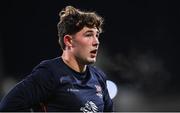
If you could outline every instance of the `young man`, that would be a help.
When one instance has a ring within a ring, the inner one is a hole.
[[[99,45],[99,36],[103,22],[103,18],[93,12],[84,12],[77,9],[71,6],[68,6],[60,12],[60,21],[57,26],[58,26],[58,30],[59,42],[63,52],[62,56],[52,59],[43,61],[33,69],[32,73],[14,87],[2,100],[0,106],[0,111],[54,111],[67,112],[72,111],[81,112],[109,112],[113,111],[113,105],[107,90],[105,74],[101,70],[94,67],[89,64],[95,63]]]

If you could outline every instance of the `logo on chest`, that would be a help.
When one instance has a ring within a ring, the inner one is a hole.
[[[96,95],[100,97],[101,99],[103,97],[102,93],[102,89],[100,85],[95,85],[96,91]]]
[[[68,88],[67,91],[70,92],[79,92],[79,89],[72,88]]]

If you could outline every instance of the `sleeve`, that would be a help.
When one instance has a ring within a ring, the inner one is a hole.
[[[36,105],[47,100],[49,96],[53,93],[55,86],[55,79],[52,74],[48,69],[44,68],[39,68],[35,70],[28,76],[23,80],[17,84],[10,90],[8,94],[4,96],[0,104],[0,111],[30,111],[31,108]]]

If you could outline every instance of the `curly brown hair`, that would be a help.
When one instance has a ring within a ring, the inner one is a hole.
[[[104,19],[96,13],[94,12],[80,11],[80,10],[75,8],[72,6],[66,6],[61,12],[60,10],[59,17],[60,15],[60,20],[58,24],[57,25],[58,31],[59,43],[62,49],[65,49],[65,45],[63,40],[64,36],[68,34],[68,35],[72,35],[78,32],[86,26],[87,27],[92,28],[96,27],[99,31],[101,34],[102,30],[102,27]]]

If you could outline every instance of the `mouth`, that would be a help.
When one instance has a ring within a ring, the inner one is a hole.
[[[90,53],[95,54],[97,54],[97,49],[90,51]]]
[[[90,52],[92,57],[96,57],[98,50],[96,49],[91,51]]]

